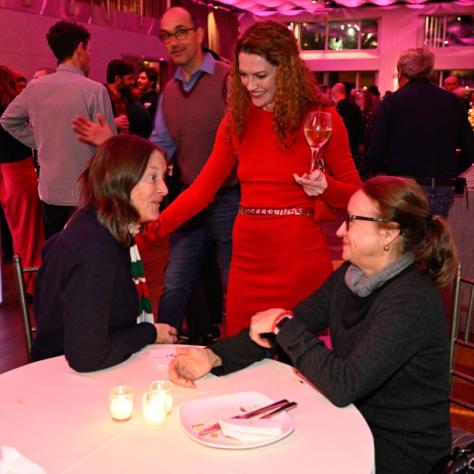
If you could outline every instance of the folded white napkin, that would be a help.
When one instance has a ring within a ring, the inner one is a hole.
[[[281,422],[276,419],[275,420],[257,419],[240,419],[226,418],[218,421],[222,432],[225,435],[241,441],[255,442],[267,440],[278,436],[282,434],[282,429]]]
[[[24,456],[12,447],[6,446],[2,446],[0,449],[0,474],[46,474],[46,471],[40,466],[36,464]]]

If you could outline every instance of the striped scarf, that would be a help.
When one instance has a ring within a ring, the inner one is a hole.
[[[152,308],[149,290],[146,280],[143,264],[140,255],[137,244],[133,243],[134,244],[130,247],[131,267],[132,280],[136,287],[138,295],[138,311],[137,324],[144,322],[154,323],[154,317],[152,312]]]

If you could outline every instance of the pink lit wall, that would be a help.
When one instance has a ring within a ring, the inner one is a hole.
[[[30,79],[37,68],[46,66],[55,67],[55,60],[47,44],[45,35],[51,25],[61,18],[8,9],[0,7],[0,64],[5,64],[21,73]],[[145,24],[142,29],[136,28],[137,32],[124,29],[112,28],[102,24],[90,24],[86,22],[92,20],[98,23],[107,23],[96,18],[90,17],[78,22],[84,25],[91,33],[92,60],[90,77],[100,82],[105,82],[105,72],[108,61],[122,56],[143,57],[151,59],[159,59],[166,56],[163,46],[154,33],[155,25]],[[137,21],[136,16],[128,15],[129,21]],[[111,18],[110,24],[117,23],[117,19]],[[76,21],[73,17],[64,17]],[[125,16],[120,21],[127,21]]]
[[[296,21],[315,21],[326,22],[330,20],[342,20],[372,18],[379,18],[379,46],[377,50],[329,51],[304,51],[301,55],[311,69],[315,71],[378,71],[378,87],[382,93],[386,90],[394,90],[396,83],[395,79],[396,63],[401,51],[409,48],[421,46],[423,41],[423,34],[424,16],[429,15],[462,14],[473,14],[473,8],[456,3],[422,4],[422,5],[404,5],[384,7],[363,7],[354,9],[346,8],[321,13],[317,15],[305,14],[300,14],[289,17],[281,14],[277,14],[263,18],[285,22]],[[458,47],[440,48],[432,50],[436,55],[435,69],[474,69],[474,47]],[[262,18],[249,14],[242,14],[239,18],[240,32],[244,31],[252,24]]]

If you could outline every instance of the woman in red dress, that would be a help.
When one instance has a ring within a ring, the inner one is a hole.
[[[41,262],[40,252],[44,241],[43,221],[38,193],[37,174],[33,163],[32,150],[25,146],[10,135],[0,126],[0,203],[3,208],[12,236],[14,253],[21,255],[25,267],[32,267],[39,266]],[[15,73],[5,65],[0,65],[0,116],[18,93],[16,88]],[[27,291],[31,296],[34,292],[34,275],[30,274],[26,279]]]
[[[231,171],[236,167],[241,187],[241,205],[233,229],[233,249],[226,302],[226,335],[232,335],[249,326],[251,315],[270,307],[292,307],[308,296],[323,283],[332,271],[332,265],[325,237],[318,222],[335,218],[335,209],[345,209],[349,198],[361,184],[351,156],[347,134],[341,118],[317,91],[312,74],[299,57],[299,50],[293,34],[285,25],[272,21],[254,23],[238,40],[235,47],[231,75],[232,83],[229,109],[218,129],[213,150],[205,166],[193,184],[174,201],[147,230],[146,241],[167,235],[208,205]],[[319,109],[332,114],[332,135],[320,153],[327,167],[307,173],[310,167],[310,149],[304,137],[304,121],[309,111]],[[84,140],[99,143],[107,136],[104,120],[98,125],[81,117],[75,124],[76,133]]]
[[[327,107],[323,99],[316,91],[312,75],[299,57],[299,51],[294,35],[284,25],[271,21],[256,23],[240,37],[236,44],[232,69],[232,92],[229,109],[218,130],[212,154],[196,181],[163,212],[154,229],[161,236],[166,235],[209,204],[229,173],[236,167],[241,186],[241,205],[233,229],[233,251],[228,283],[226,328],[228,336],[248,327],[252,314],[269,307],[291,307],[305,298],[321,285],[332,271],[332,265],[326,241],[319,225],[320,221],[335,218],[334,210],[345,208],[350,196],[361,184],[350,153],[346,129],[334,108]],[[309,110],[321,109],[332,114],[333,128],[331,137],[321,152],[326,164],[326,171],[316,170],[309,174],[310,150],[304,136],[304,122]]]

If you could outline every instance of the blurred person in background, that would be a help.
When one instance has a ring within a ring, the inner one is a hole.
[[[25,88],[27,84],[27,80],[24,76],[17,72],[14,73],[16,77],[15,80],[15,87],[17,91],[18,94],[22,92]]]
[[[356,165],[362,179],[366,179],[370,173],[367,163],[366,154],[372,138],[372,136],[375,118],[375,110],[373,104],[373,98],[369,91],[365,89],[361,89],[355,93],[355,101],[361,110],[362,124],[362,136],[361,145],[356,156]]]
[[[110,97],[115,120],[115,124],[119,133],[126,134],[128,133],[140,136],[144,138],[148,138],[152,130],[152,123],[150,115],[141,102],[136,99],[132,96],[132,90],[135,80],[135,71],[134,66],[120,59],[114,59],[109,62],[107,68],[107,82],[106,87]]]
[[[401,53],[397,63],[399,89],[381,102],[376,114],[374,130],[368,153],[368,161],[371,172],[411,177],[419,183],[427,197],[432,213],[447,217],[454,198],[455,178],[474,162],[474,134],[468,122],[466,113],[457,97],[452,93],[438,87],[430,82],[435,60],[434,54],[428,48],[411,48]],[[456,149],[460,149],[459,156]]]
[[[443,82],[444,89],[450,92],[454,92],[459,86],[459,81],[457,77],[452,75],[446,77]]]
[[[40,251],[44,241],[44,233],[43,222],[38,192],[37,176],[33,163],[32,150],[14,138],[0,126],[0,200],[12,237],[14,254],[21,255],[24,267],[32,267],[39,266],[41,262]],[[18,95],[16,76],[12,70],[4,65],[0,65],[0,117],[13,99]],[[34,276],[30,274],[25,276],[28,295],[32,295],[34,291]]]
[[[144,66],[138,70],[136,81],[137,86],[140,92],[139,100],[147,110],[151,117],[152,123],[154,123],[156,111],[158,103],[159,94],[157,90],[158,72],[155,68]]]
[[[381,95],[379,90],[377,86],[375,85],[371,85],[367,89],[372,96],[373,106],[376,112],[381,102]]]
[[[361,171],[358,166],[360,164],[358,158],[362,151],[363,135],[363,127],[361,110],[351,95],[348,97],[346,85],[343,83],[336,83],[332,89],[332,97],[337,111],[342,118],[348,134],[351,153],[355,163],[358,168],[359,174]]]
[[[54,73],[55,71],[55,69],[50,67],[40,67],[42,68],[38,68],[33,75],[32,80],[37,79],[43,76]]]
[[[89,31],[79,24],[66,21],[59,21],[50,28],[46,36],[50,48],[59,63],[55,72],[30,82],[23,92],[10,103],[0,119],[0,123],[6,131],[27,146],[38,150],[38,160],[41,169],[38,188],[44,219],[45,237],[49,237],[63,228],[78,204],[79,196],[76,186],[77,179],[86,166],[96,148],[78,141],[70,124],[77,114],[81,114],[90,119],[95,119],[98,112],[111,129],[111,133],[116,133],[109,96],[104,86],[88,78],[91,60]]]

